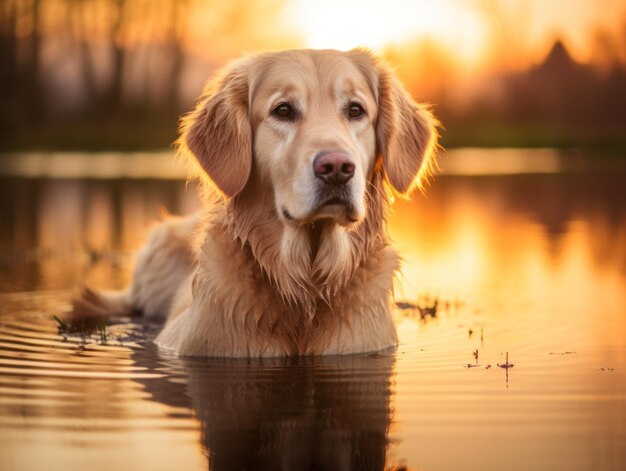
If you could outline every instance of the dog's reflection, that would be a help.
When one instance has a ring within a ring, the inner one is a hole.
[[[162,369],[173,373],[166,388],[161,381],[156,392],[149,386],[154,399],[172,405],[189,405],[189,399],[202,428],[202,444],[211,470],[272,469],[298,470],[321,469],[377,470],[385,468],[388,429],[391,421],[392,371],[395,360],[392,353],[387,354],[252,360],[220,359],[186,360],[162,358]],[[181,380],[181,375],[187,375],[187,385]]]

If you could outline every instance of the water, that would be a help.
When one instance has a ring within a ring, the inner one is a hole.
[[[93,171],[60,175],[51,163],[24,166],[0,165],[0,331],[0,470],[44,469],[322,469],[527,470],[625,470],[626,464],[626,167],[618,160],[599,160],[593,155],[563,156],[552,151],[523,152],[530,164],[520,164],[520,152],[495,154],[477,149],[452,153],[426,195],[395,203],[389,222],[391,235],[406,261],[396,288],[400,306],[395,313],[401,343],[396,352],[342,357],[257,360],[183,360],[161,353],[150,343],[160,326],[124,318],[89,336],[61,335],[52,316],[66,312],[73,287],[83,283],[106,288],[122,287],[129,279],[134,251],[163,207],[172,212],[189,212],[198,205],[191,188],[187,192],[183,181],[149,173],[165,167],[137,163],[146,156],[131,157],[137,173],[125,179],[118,173]],[[437,299],[436,316],[422,315],[417,307],[432,306]]]

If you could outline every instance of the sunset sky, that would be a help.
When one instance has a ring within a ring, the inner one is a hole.
[[[21,6],[6,34],[16,34],[15,53],[19,67],[26,76],[34,70],[42,77],[29,83],[17,80],[25,87],[24,97],[36,96],[25,88],[35,83],[45,84],[49,109],[60,115],[79,113],[94,105],[93,96],[102,94],[102,103],[113,102],[116,95],[123,106],[142,106],[167,101],[177,104],[176,113],[186,110],[195,100],[205,81],[227,62],[249,52],[309,47],[345,50],[360,46],[372,49],[390,63],[405,86],[417,100],[437,104],[444,109],[465,112],[479,102],[489,105],[503,101],[503,85],[508,78],[526,73],[545,60],[555,41],[561,40],[575,61],[594,66],[598,80],[609,77],[614,70],[626,70],[626,0],[235,0],[226,2],[219,0],[95,0],[87,2],[68,0],[48,0],[42,3],[13,0],[8,5]],[[594,90],[607,90],[603,84],[588,84]],[[595,97],[599,109],[608,106]]]
[[[470,100],[476,89],[485,86],[491,78],[510,72],[519,72],[543,61],[556,40],[561,40],[575,60],[609,69],[616,60],[626,65],[626,2],[621,0],[406,0],[365,1],[361,0],[259,0],[255,2],[222,3],[208,0],[192,3],[184,39],[186,49],[216,67],[244,52],[303,47],[347,50],[359,46],[365,46],[384,56],[394,67],[406,85],[414,91],[420,89],[420,95],[439,101],[438,90],[445,89],[457,104]],[[199,82],[206,70],[199,70],[194,82]]]
[[[626,22],[626,3],[619,0],[501,0],[497,1],[489,0],[388,0],[381,2],[322,0],[313,1],[291,0],[286,9],[287,19],[303,37],[307,47],[348,49],[355,46],[364,45],[379,51],[389,46],[428,37],[455,53],[460,62],[469,65],[479,65],[488,59],[497,42],[506,40],[516,42],[515,47],[522,49],[528,60],[536,60],[556,38],[564,39],[575,57],[582,61],[588,60],[592,50],[590,38],[598,27],[614,32],[624,29]]]
[[[542,60],[555,40],[561,39],[576,60],[589,63],[604,50],[617,51],[622,63],[626,63],[626,2],[619,0],[396,0],[373,1],[353,0],[269,0],[222,2],[215,0],[199,0],[178,3],[162,8],[145,8],[151,3],[127,2],[125,22],[130,25],[119,32],[115,40],[132,46],[169,41],[175,24],[175,35],[189,52],[218,65],[247,51],[272,50],[298,47],[348,49],[363,45],[384,54],[390,50],[406,50],[414,57],[419,45],[429,44],[435,56],[440,56],[462,71],[493,71],[525,68]],[[77,18],[80,12],[70,3],[52,0],[44,5],[46,31],[50,37],[62,38],[54,50],[67,50],[66,42],[76,35],[84,34],[95,45],[107,40],[112,19],[110,4],[95,1],[74,30],[67,27],[67,18]],[[30,23],[26,17],[17,26],[27,36]]]

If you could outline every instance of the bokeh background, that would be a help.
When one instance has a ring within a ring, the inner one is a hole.
[[[126,150],[167,148],[176,137],[176,125],[180,114],[191,108],[206,79],[225,62],[245,52],[302,47],[348,49],[358,46],[370,47],[389,61],[416,99],[434,104],[435,112],[444,124],[443,143],[445,147],[470,146],[590,146],[623,150],[626,134],[626,3],[621,0],[421,0],[351,1],[260,0],[256,1],[176,0],[2,0],[0,10],[0,151],[31,150]]]

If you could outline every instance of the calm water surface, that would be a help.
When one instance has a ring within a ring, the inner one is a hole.
[[[106,327],[106,335],[61,335],[52,316],[66,312],[73,287],[84,283],[105,288],[122,287],[129,279],[134,255],[150,225],[164,209],[175,213],[192,211],[199,204],[176,170],[168,171],[162,156],[101,156],[99,161],[79,156],[26,156],[17,164],[0,163],[0,230],[0,469],[7,470],[303,469],[524,470],[626,470],[626,167],[618,161],[597,161],[593,155],[577,155],[563,172],[563,157],[551,151],[498,153],[469,149],[452,154],[442,165],[448,171],[434,181],[426,195],[395,203],[389,220],[391,236],[406,261],[396,288],[399,346],[396,352],[342,357],[263,360],[186,360],[162,354],[150,343],[160,326],[123,318]],[[125,165],[134,170],[123,179]],[[437,304],[436,312],[422,309]]]

